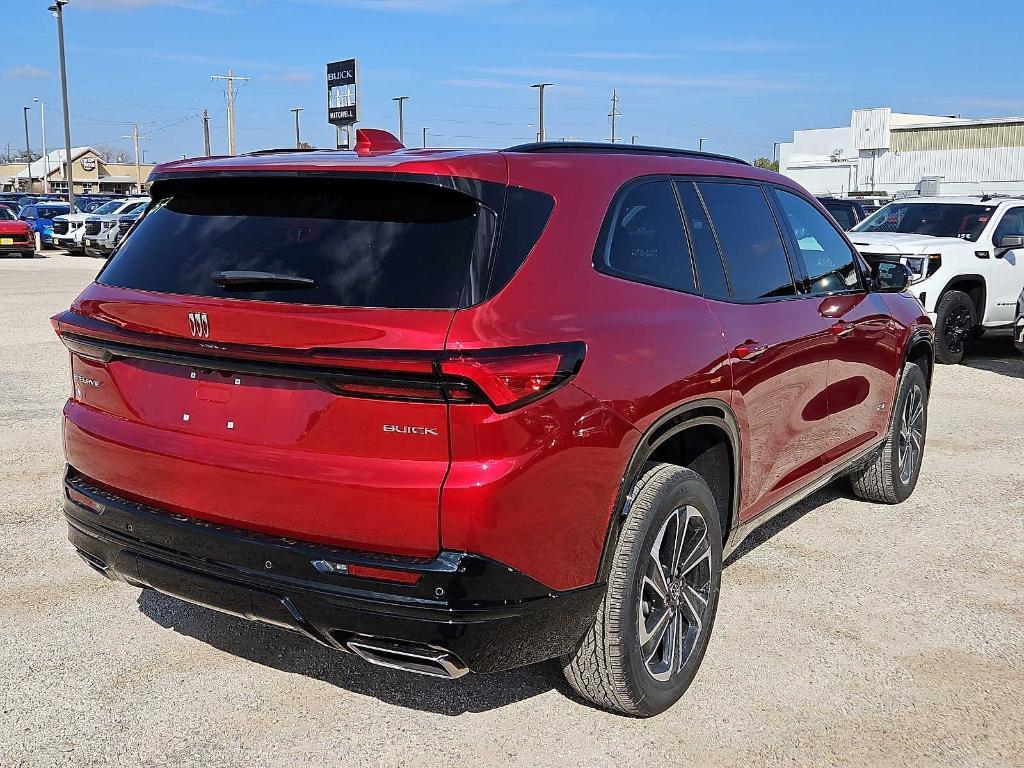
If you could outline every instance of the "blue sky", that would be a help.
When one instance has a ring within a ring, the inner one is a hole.
[[[705,149],[751,158],[771,153],[772,141],[787,140],[794,129],[846,125],[851,108],[888,105],[897,110],[982,117],[1024,114],[1017,41],[998,42],[1002,30],[1024,30],[1024,3],[1014,0],[989,1],[977,15],[967,13],[963,0],[902,0],[876,7],[836,2],[742,0],[654,2],[503,0],[72,0],[65,10],[73,144],[106,144],[130,150],[131,122],[141,122],[147,160],[202,154],[201,110],[210,109],[214,152],[227,151],[224,87],[209,78],[230,68],[252,78],[237,94],[238,151],[293,144],[293,107],[302,107],[303,139],[320,146],[333,145],[333,129],[325,122],[324,63],[351,56],[360,59],[363,126],[398,130],[393,96],[406,95],[406,143],[419,145],[421,127],[429,126],[430,144],[445,146],[502,146],[533,139],[537,94],[527,86],[542,79],[556,84],[547,96],[547,137],[606,140],[612,88],[620,95],[619,134],[642,143],[694,147],[706,136]],[[0,58],[0,142],[25,145],[21,107],[37,96],[47,102],[48,148],[63,144],[55,24],[44,0],[5,0],[2,14],[8,31]],[[33,148],[39,145],[39,111],[29,113]]]

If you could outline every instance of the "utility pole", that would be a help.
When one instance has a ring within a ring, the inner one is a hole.
[[[62,9],[68,0],[55,0],[54,4],[48,7],[49,11],[55,13],[57,22],[62,93],[64,131],[65,137],[65,177],[68,189],[68,200],[72,210],[74,209],[73,167],[71,156],[71,144],[69,114],[65,53],[63,27],[63,14]]]
[[[134,160],[136,173],[137,187],[136,192],[142,193],[142,186],[140,162],[139,139],[140,141],[138,124],[133,124],[133,134],[131,137],[127,136],[122,136],[123,139],[132,138],[134,145]]]
[[[621,115],[617,107],[619,100],[616,89],[611,96],[611,110],[609,114],[611,121],[611,131],[610,142],[614,144],[617,141],[616,136],[616,118]]]
[[[226,75],[217,75],[211,76],[211,80],[225,80],[227,83],[227,102],[228,124],[228,155],[235,155],[235,130],[234,97],[235,93],[233,85],[235,80],[239,80],[243,82],[249,81],[252,78],[234,75],[230,67]]]
[[[397,102],[398,108],[399,132],[399,142],[404,145],[404,102],[410,98],[407,96],[401,96],[399,97],[395,97],[391,100]]]
[[[32,172],[31,168],[32,162],[29,134],[28,121],[28,113],[31,107],[25,106],[23,108],[24,126],[26,146],[27,170],[26,192],[31,192],[32,176]]]
[[[304,108],[292,108],[290,111],[294,113],[295,125],[295,131],[296,149],[301,149],[300,122],[299,114]]]
[[[208,110],[204,108],[203,113],[204,148],[206,157],[212,156],[210,138],[209,121]]]
[[[44,194],[49,194],[49,180],[48,180],[50,169],[49,170],[48,155],[46,145],[45,118],[45,103],[36,96],[33,101],[40,104],[41,116],[41,136],[42,156],[44,165],[43,188],[42,190]]]
[[[545,105],[544,98],[545,88],[553,85],[553,83],[536,83],[529,86],[532,88],[537,88],[539,101],[538,106],[538,141],[543,143],[546,139],[545,124]]]
[[[427,147],[427,135],[429,128],[424,126],[422,129],[422,147],[425,148]]]
[[[698,149],[699,151],[703,151],[703,147],[704,143],[707,139],[706,137],[700,137],[699,140]]]

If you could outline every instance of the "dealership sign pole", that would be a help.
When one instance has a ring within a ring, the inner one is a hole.
[[[358,67],[356,59],[348,59],[327,64],[327,81],[328,121],[337,128],[346,127],[346,149],[351,149],[351,126],[358,121],[359,94],[358,89]]]

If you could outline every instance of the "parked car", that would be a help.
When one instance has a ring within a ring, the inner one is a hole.
[[[33,233],[27,222],[19,220],[9,208],[0,204],[0,254],[20,256],[31,259],[34,255]]]
[[[83,213],[93,213],[100,207],[112,200],[117,199],[117,196],[111,195],[90,195],[86,196],[76,196],[76,207]]]
[[[121,219],[124,214],[134,214],[141,213],[150,203],[149,197],[140,200],[136,199],[131,205],[124,207],[117,213],[89,217],[86,222],[82,241],[87,255],[105,258],[111,254],[116,246],[121,231],[120,227]]]
[[[829,197],[818,197],[819,201],[840,225],[845,230],[849,230],[865,218],[866,214],[860,202],[849,199]]]
[[[34,233],[35,245],[36,249],[41,250],[52,246],[53,230],[53,219],[58,216],[70,214],[71,210],[68,203],[54,202],[41,202],[30,204],[20,209],[19,218],[28,223]]]
[[[133,197],[110,200],[95,208],[92,214],[82,212],[67,215],[60,217],[54,221],[54,244],[58,247],[64,248],[72,255],[86,254],[85,240],[88,220],[93,219],[107,221],[102,217],[115,216],[136,206],[148,202],[149,198],[143,198]],[[93,238],[100,234],[101,228],[99,224],[94,226]]]
[[[1024,289],[1022,289],[1021,294],[1017,297],[1016,316],[1014,326],[1014,340],[1018,351],[1024,356]]]
[[[850,233],[851,239],[870,263],[895,260],[907,266],[913,275],[911,288],[935,323],[937,339],[936,357],[942,363],[960,363],[972,337],[984,330],[1011,327],[1016,296],[1024,286],[1024,199],[987,196],[907,198],[891,203],[868,218]]]
[[[861,498],[896,504],[913,493],[924,452],[933,337],[931,322],[905,290],[909,277],[902,263],[868,267],[815,199],[789,179],[731,158],[679,150],[579,143],[539,143],[499,150],[409,151],[387,132],[360,130],[356,152],[290,152],[168,163],[153,171],[153,204],[89,287],[52,323],[70,352],[74,388],[64,409],[65,503],[70,540],[87,564],[106,577],[289,629],[377,664],[442,677],[501,670],[559,657],[574,690],[601,707],[644,717],[665,710],[689,687],[707,647],[717,608],[723,559],[755,528],[833,479],[847,478]]]

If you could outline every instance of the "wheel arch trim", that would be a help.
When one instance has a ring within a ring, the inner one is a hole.
[[[630,491],[645,462],[662,445],[671,438],[686,430],[705,425],[716,427],[724,432],[728,440],[732,458],[732,502],[728,517],[728,526],[721,532],[727,539],[737,524],[740,499],[742,471],[742,443],[738,419],[728,403],[718,398],[704,398],[685,403],[669,410],[656,420],[640,437],[627,464],[616,496],[614,505],[605,534],[605,539],[596,580],[602,582],[607,580],[620,532],[631,503]]]

